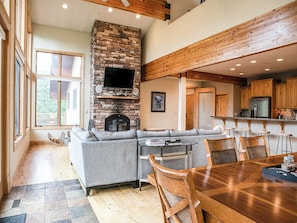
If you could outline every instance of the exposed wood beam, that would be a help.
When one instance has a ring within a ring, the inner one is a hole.
[[[115,8],[131,12],[136,13],[150,17],[162,20],[166,20],[166,15],[170,15],[170,8],[166,7],[165,8],[166,0],[128,0],[128,1],[130,5],[126,7],[124,5],[121,1],[122,0],[109,0],[105,1],[99,0],[83,0],[90,2]]]
[[[175,78],[185,77],[188,79],[196,80],[201,81],[208,81],[215,82],[228,83],[242,85],[247,85],[247,78],[243,78],[231,76],[229,76],[217,74],[203,72],[193,71],[189,71],[187,72],[178,74],[170,75],[170,77],[177,77]]]
[[[187,79],[191,79],[198,80],[215,82],[228,83],[243,85],[247,85],[247,79],[238,77],[230,76],[216,74],[201,72],[194,71],[190,71],[188,72],[187,73]]]
[[[162,57],[142,66],[142,81],[151,80],[158,78],[181,73],[201,67],[214,64],[263,52],[277,48],[297,43],[297,1],[295,1],[286,5],[234,27],[205,39]]]

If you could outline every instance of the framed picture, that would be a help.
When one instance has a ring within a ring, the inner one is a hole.
[[[152,92],[151,95],[151,112],[165,112],[166,98],[166,93],[164,92]]]

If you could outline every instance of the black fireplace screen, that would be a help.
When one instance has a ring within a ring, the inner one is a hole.
[[[113,132],[118,131],[122,131],[129,130],[130,128],[130,120],[127,116],[120,114],[113,114],[105,119],[105,130],[107,131],[111,131]]]

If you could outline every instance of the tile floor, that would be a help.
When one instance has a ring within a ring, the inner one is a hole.
[[[0,205],[0,222],[3,217],[11,216],[26,213],[26,223],[98,223],[96,216],[78,180],[75,173],[73,171],[69,161],[69,157],[67,147],[37,146],[32,146],[26,155],[17,174],[16,181],[10,193],[2,198]]]

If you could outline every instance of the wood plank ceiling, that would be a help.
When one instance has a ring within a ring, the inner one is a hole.
[[[297,0],[284,6],[258,17],[205,39],[155,60],[142,66],[142,81],[151,80],[167,76],[186,76],[190,78],[202,80],[214,80],[212,74],[204,74],[191,70],[201,67],[263,52],[285,46],[297,43]],[[241,79],[232,77],[229,81],[238,81],[244,83]],[[221,81],[229,79],[226,78]]]
[[[110,0],[83,0],[90,2],[115,8],[143,15],[157,19],[164,20],[169,19],[170,17],[170,5],[166,3],[166,0],[122,0]],[[129,5],[125,6],[123,2],[128,2]]]

